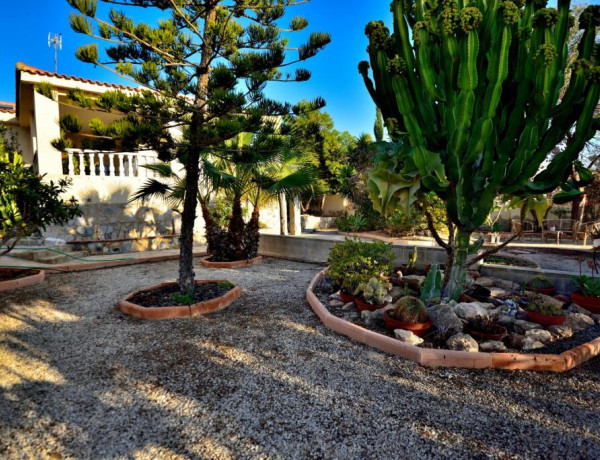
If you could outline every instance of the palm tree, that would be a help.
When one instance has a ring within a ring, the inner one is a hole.
[[[313,169],[301,166],[298,153],[290,149],[288,136],[278,135],[256,135],[248,133],[242,133],[207,153],[201,161],[201,182],[197,197],[200,204],[205,225],[208,253],[212,261],[228,261],[250,259],[258,255],[260,209],[281,195],[294,196],[312,189],[317,177],[316,173]],[[161,177],[149,179],[132,197],[130,201],[160,198],[177,210],[182,204],[185,196],[185,178],[181,177],[167,164],[145,165]],[[213,216],[210,205],[211,201],[218,194],[223,194],[231,203],[232,211],[226,228],[219,226]],[[245,199],[252,207],[252,213],[248,222],[244,221],[242,203]]]

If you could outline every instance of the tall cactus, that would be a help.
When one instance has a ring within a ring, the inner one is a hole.
[[[467,254],[471,233],[484,222],[492,207],[494,198],[502,194],[522,197],[552,191],[562,184],[565,188],[559,196],[563,201],[577,194],[577,185],[565,182],[580,151],[600,126],[599,120],[592,118],[600,96],[600,47],[596,42],[596,30],[600,23],[600,6],[589,6],[581,16],[579,24],[583,32],[575,64],[567,70],[567,42],[570,1],[558,0],[558,9],[546,8],[545,0],[394,0],[391,5],[394,21],[393,35],[381,21],[366,26],[370,62],[360,62],[359,70],[373,99],[382,112],[391,138],[405,145],[397,151],[406,158],[398,162],[402,174],[375,173],[373,187],[377,189],[383,177],[404,177],[396,184],[385,184],[377,208],[386,213],[386,203],[394,204],[405,198],[419,180],[419,190],[433,190],[446,202],[448,215],[457,228],[454,251],[455,264],[450,275],[449,291],[455,294],[464,281]],[[550,159],[543,170],[538,172],[554,148],[568,135],[567,147]],[[558,96],[570,69],[570,81],[561,101]],[[582,177],[589,177],[589,171],[581,169]]]

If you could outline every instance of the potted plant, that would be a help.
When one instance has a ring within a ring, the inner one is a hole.
[[[404,296],[395,303],[392,309],[385,311],[383,316],[386,327],[390,330],[403,329],[411,331],[418,336],[422,335],[430,328],[432,324],[424,304],[420,299],[412,296]]]
[[[560,306],[556,304],[544,299],[540,296],[535,296],[530,302],[527,307],[527,316],[530,321],[546,326],[563,324],[566,319],[566,315]]]
[[[389,294],[392,288],[392,284],[380,278],[372,277],[365,283],[361,283],[354,293],[358,297],[362,292],[362,296],[356,298],[356,303],[360,311],[361,310],[376,310],[381,308],[391,301],[391,297]]]
[[[354,301],[354,293],[360,284],[366,282],[372,277],[380,277],[391,272],[394,266],[395,256],[390,245],[382,242],[363,242],[357,239],[346,238],[345,242],[334,245],[329,255],[329,267],[328,271],[335,287],[340,290],[340,296],[343,302]]]
[[[581,275],[572,278],[574,284],[578,287],[578,291],[572,292],[570,295],[573,302],[582,307],[594,313],[600,313],[600,279],[585,275]]]
[[[537,275],[530,279],[526,286],[528,290],[533,291],[537,293],[548,295],[553,295],[555,290],[553,285],[548,278],[542,275]]]
[[[465,329],[472,337],[482,340],[490,340],[499,341],[503,339],[508,333],[507,329],[501,325],[497,323],[495,318],[491,317],[483,317],[478,315],[467,322]]]

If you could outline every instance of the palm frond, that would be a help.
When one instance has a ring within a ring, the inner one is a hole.
[[[177,177],[170,164],[168,163],[156,163],[152,164],[148,164],[140,165],[140,167],[153,171],[158,173],[161,178],[169,179],[173,179]]]
[[[144,202],[153,199],[159,199],[168,203],[172,192],[172,188],[170,185],[155,179],[148,179],[144,184],[126,203],[130,203],[138,200]]]

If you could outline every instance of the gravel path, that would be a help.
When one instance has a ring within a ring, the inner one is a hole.
[[[304,301],[304,290],[320,267],[309,264],[268,259],[261,265],[235,270],[197,269],[200,278],[213,279],[227,278],[245,288],[241,299],[224,311],[200,319],[142,322],[123,315],[114,306],[128,291],[176,277],[176,261],[51,276],[41,285],[1,294],[0,301],[0,458],[442,458],[598,458],[600,451],[600,362],[598,358],[565,375],[532,373],[421,368],[415,364],[365,347],[325,329]]]

